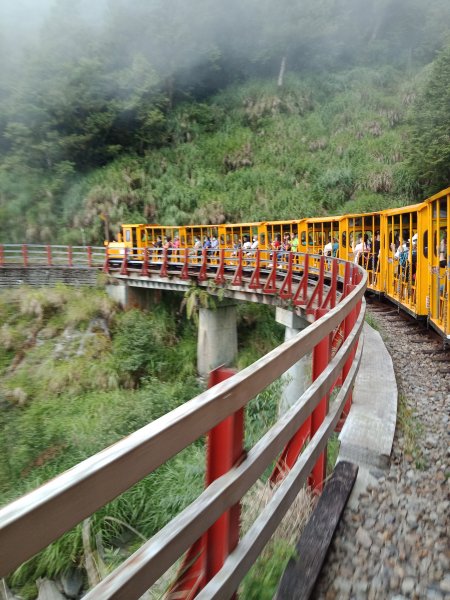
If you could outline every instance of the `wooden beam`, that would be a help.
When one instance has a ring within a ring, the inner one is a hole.
[[[275,596],[275,600],[308,600],[313,590],[319,575],[332,539],[354,484],[358,471],[358,465],[343,461],[338,463],[319,500],[317,505],[296,546],[296,559],[291,558],[286,568]]]

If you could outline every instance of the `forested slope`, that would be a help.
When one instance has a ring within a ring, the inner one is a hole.
[[[174,223],[297,217],[356,209],[373,209],[416,200],[448,184],[448,108],[450,102],[448,85],[450,6],[445,0],[433,0],[425,5],[417,0],[340,0],[264,3],[251,0],[222,3],[208,0],[180,1],[108,0],[90,8],[84,0],[76,2],[38,0],[43,6],[40,29],[19,48],[6,18],[0,26],[0,207],[0,241],[99,243],[123,221],[156,221]]]

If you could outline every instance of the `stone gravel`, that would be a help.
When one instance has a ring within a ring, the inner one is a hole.
[[[400,402],[405,407],[399,411],[396,431],[390,464],[387,470],[374,472],[377,482],[360,495],[357,509],[346,508],[328,554],[312,598],[316,600],[411,599],[450,600],[450,349],[442,352],[442,343],[417,325],[411,325],[393,311],[385,312],[369,307],[392,357],[398,385]],[[403,427],[400,421],[406,421],[407,426]]]

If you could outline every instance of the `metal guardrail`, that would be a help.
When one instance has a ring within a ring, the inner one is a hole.
[[[211,529],[220,517],[238,506],[241,499],[269,465],[291,444],[298,445],[300,432],[309,442],[293,464],[272,499],[244,537],[227,548],[219,569],[212,573],[199,593],[198,598],[230,598],[274,531],[301,487],[312,473],[312,485],[320,487],[323,477],[323,455],[326,444],[342,413],[349,410],[352,387],[358,369],[362,348],[358,341],[364,318],[364,294],[368,275],[359,267],[346,262],[341,293],[337,295],[335,284],[332,298],[324,288],[325,262],[322,256],[317,270],[318,278],[316,285],[308,290],[308,303],[317,320],[303,331],[242,371],[85,461],[2,509],[0,513],[0,577],[7,574],[85,518],[142,479],[184,448],[228,419],[239,414],[248,402],[308,353],[313,352],[313,382],[298,400],[242,459],[233,462],[227,472],[213,481],[197,499],[84,597],[90,599],[137,599],[186,551]],[[303,257],[303,278],[294,281],[292,258],[286,263],[285,290],[289,283],[291,296],[295,298],[308,270],[308,257]],[[337,260],[331,271],[326,273],[328,282],[336,283],[339,267]],[[338,381],[341,385],[337,398],[328,406],[329,394]],[[331,352],[331,339],[339,331],[343,342]],[[221,272],[220,256],[213,273],[206,270],[206,277],[216,278]],[[278,270],[276,257],[267,281],[276,278]],[[187,262],[180,262],[180,272],[189,276]],[[202,273],[203,256],[196,273]],[[239,274],[240,255],[234,278]],[[166,253],[162,266],[169,261]],[[27,544],[17,543],[26,538]]]
[[[0,267],[39,267],[48,266],[76,268],[98,268],[104,266],[106,252],[105,247],[87,246],[41,245],[37,244],[0,244]]]

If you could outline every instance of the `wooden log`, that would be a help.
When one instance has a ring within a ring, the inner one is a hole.
[[[353,487],[358,471],[358,466],[342,460],[337,465],[323,492],[311,517],[302,534],[296,547],[296,558],[291,558],[285,570],[274,598],[278,600],[307,600],[311,595],[323,564],[333,536]]]

